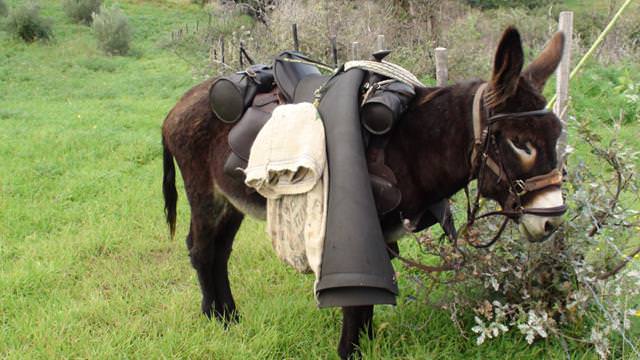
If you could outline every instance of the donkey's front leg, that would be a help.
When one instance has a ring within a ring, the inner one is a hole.
[[[342,359],[350,359],[354,354],[359,353],[360,335],[364,330],[370,339],[373,337],[373,331],[372,322],[374,305],[361,306],[343,307],[343,322],[341,338],[338,348],[338,353]]]

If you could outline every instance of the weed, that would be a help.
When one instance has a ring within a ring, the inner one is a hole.
[[[93,14],[99,12],[103,0],[64,0],[62,7],[63,6],[64,11],[69,18],[76,22],[81,23],[88,25],[91,24],[93,18]]]
[[[50,40],[53,36],[53,34],[50,20],[42,17],[40,14],[40,8],[38,4],[34,2],[27,2],[10,11],[7,23],[7,31],[14,36],[23,40],[26,42],[32,42],[38,40]]]
[[[92,25],[99,47],[108,54],[115,55],[125,55],[129,51],[132,32],[127,16],[117,6],[110,7],[102,6],[99,13],[93,15],[93,23]]]

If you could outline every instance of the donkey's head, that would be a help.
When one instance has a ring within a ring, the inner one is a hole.
[[[520,36],[515,28],[510,27],[504,33],[496,51],[492,79],[476,93],[474,116],[487,132],[476,139],[475,162],[481,195],[499,201],[504,211],[511,212],[520,225],[520,230],[532,241],[543,241],[561,224],[564,207],[560,184],[562,177],[557,168],[556,144],[561,131],[561,122],[552,112],[544,110],[546,103],[542,93],[545,83],[555,70],[561,58],[564,44],[563,33],[556,33],[543,51],[527,68],[523,70],[524,56]]]

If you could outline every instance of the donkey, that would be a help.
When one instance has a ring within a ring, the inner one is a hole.
[[[564,44],[564,34],[556,33],[539,56],[523,71],[524,56],[520,36],[516,28],[508,27],[503,34],[496,51],[492,76],[488,82],[476,80],[438,88],[418,88],[414,99],[394,130],[385,151],[386,162],[396,175],[403,199],[397,210],[380,219],[386,237],[396,237],[402,228],[401,216],[420,214],[431,204],[453,195],[474,179],[478,179],[478,190],[482,196],[496,201],[506,210],[522,210],[512,216],[530,241],[543,241],[561,224],[561,213],[552,210],[564,206],[560,185],[555,176],[548,175],[557,172],[556,143],[561,131],[561,122],[552,112],[540,111],[547,104],[542,92],[545,83],[555,70],[561,58]],[[223,165],[231,150],[226,139],[232,126],[217,120],[210,110],[208,92],[213,78],[191,88],[170,111],[163,124],[162,133],[164,169],[163,189],[167,222],[172,236],[175,232],[177,192],[175,186],[174,158],[180,168],[191,210],[190,228],[186,241],[191,263],[197,272],[202,294],[201,310],[209,319],[213,316],[226,324],[239,320],[228,277],[228,264],[234,237],[246,214],[261,219],[265,218],[265,200],[255,193],[248,192],[243,183],[223,175]],[[344,359],[358,352],[360,333],[372,336],[373,306],[342,307],[343,324],[337,352]],[[483,137],[476,136],[484,128]]]

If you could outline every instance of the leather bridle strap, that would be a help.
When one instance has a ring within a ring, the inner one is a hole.
[[[485,143],[487,135],[487,129],[483,130],[481,109],[484,93],[489,83],[483,83],[477,89],[473,100],[472,117],[472,122],[474,137],[474,142],[472,148],[470,160],[471,162],[472,173],[476,171],[476,166],[478,165],[477,158],[478,154],[482,152],[480,149]],[[498,176],[501,181],[506,180],[500,166],[491,158],[486,154],[483,153],[483,158],[484,164],[488,167]]]
[[[482,120],[482,109],[483,95],[489,83],[484,83],[479,86],[474,95],[472,113],[472,121],[474,140],[471,153],[471,163],[472,173],[483,164],[487,167],[497,176],[500,182],[504,182],[508,184],[510,193],[507,203],[518,204],[518,208],[514,211],[497,211],[485,214],[479,217],[485,217],[491,215],[503,215],[511,217],[516,217],[525,214],[529,214],[541,216],[558,216],[563,214],[567,210],[565,205],[549,208],[533,208],[525,209],[520,206],[520,197],[527,193],[540,190],[552,186],[560,186],[563,178],[561,172],[556,169],[554,169],[548,173],[523,180],[516,180],[511,183],[499,164],[494,161],[486,152],[481,151],[481,147],[486,145],[487,135],[489,130],[489,126],[502,119],[509,118],[532,116],[543,116],[551,113],[548,109],[511,113],[503,113],[490,116],[487,120],[487,126],[483,131]],[[482,162],[478,162],[477,156],[482,153]]]
[[[472,168],[475,166],[480,147],[481,147],[484,142],[486,135],[486,129],[484,132],[481,122],[482,117],[481,114],[481,103],[483,98],[483,94],[488,85],[487,83],[482,83],[478,88],[475,93],[473,101],[472,114],[472,122],[474,138],[474,141],[471,154],[471,162]]]
[[[540,109],[538,110],[528,111],[513,113],[503,113],[494,115],[489,118],[487,122],[491,124],[495,122],[504,118],[524,117],[529,116],[543,116],[548,114],[552,112],[551,110],[547,109]]]
[[[561,185],[563,177],[561,172],[557,169],[554,169],[548,173],[541,175],[529,178],[526,181],[518,180],[514,182],[514,188],[516,195],[521,196],[527,193],[539,190],[555,185]]]

